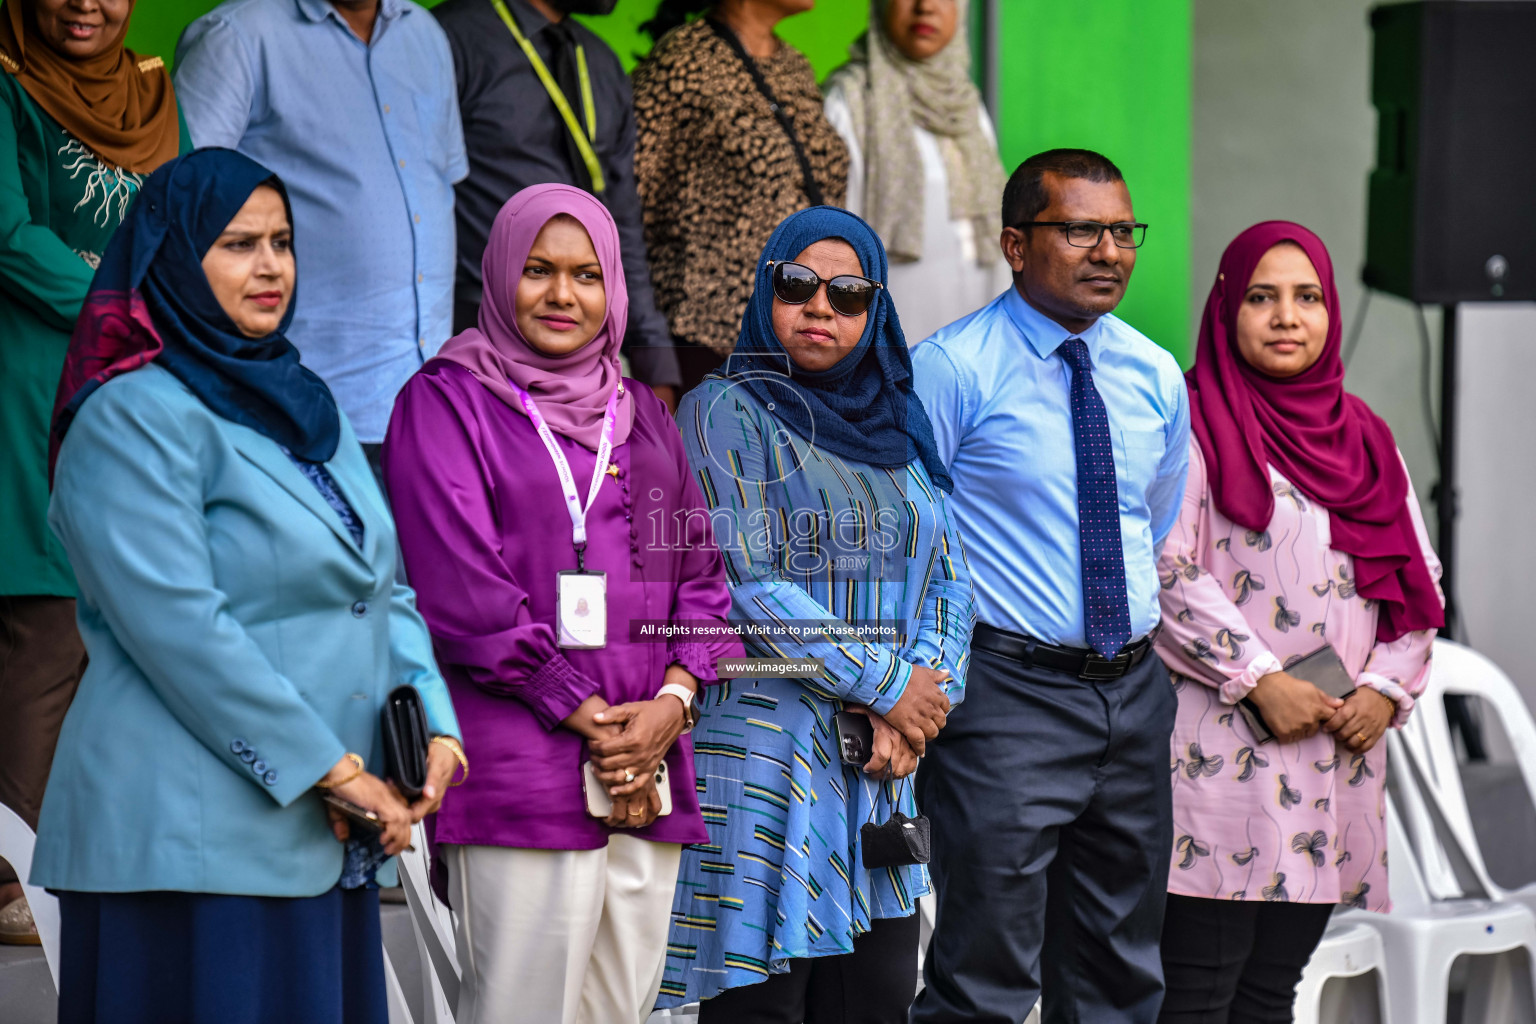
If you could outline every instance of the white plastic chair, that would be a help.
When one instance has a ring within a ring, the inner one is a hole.
[[[35,832],[10,808],[0,803],[0,856],[10,863],[20,880],[38,932],[45,959],[56,991],[59,987],[59,972],[61,921],[57,899],[43,889],[27,884],[32,862],[35,843]]]
[[[461,975],[456,953],[453,918],[450,909],[440,902],[430,888],[427,845],[422,825],[413,827],[412,844],[416,849],[401,854],[398,859],[399,874],[415,935],[422,968],[423,1002],[423,1019],[419,1024],[452,1024],[461,985]]]
[[[1459,956],[1485,957],[1525,949],[1528,964],[1536,965],[1536,919],[1523,904],[1495,901],[1457,866],[1465,860],[1452,837],[1436,826],[1436,813],[1415,777],[1418,773],[1399,735],[1389,735],[1389,767],[1387,804],[1390,886],[1394,909],[1390,914],[1373,916],[1370,925],[1380,933],[1388,967],[1386,1017],[1393,1024],[1443,1024],[1446,1017],[1450,972]],[[1536,1020],[1536,1005],[1532,1005],[1531,977],[1514,979],[1501,993],[1472,992],[1462,1017],[1464,1024],[1494,1024]],[[1522,1007],[1511,1016],[1506,1009]]]
[[[1536,883],[1514,891],[1502,888],[1490,877],[1479,844],[1460,775],[1460,768],[1444,703],[1446,695],[1476,696],[1488,702],[1510,739],[1528,794],[1536,801],[1536,723],[1514,683],[1489,659],[1474,650],[1449,641],[1435,641],[1431,675],[1400,740],[1417,773],[1416,779],[1434,805],[1440,827],[1454,837],[1454,845],[1465,858],[1465,868],[1493,900],[1517,900],[1536,911]],[[1440,891],[1448,882],[1442,877],[1429,879],[1432,891]]]
[[[1305,968],[1297,990],[1293,1013],[1295,1024],[1320,1024],[1324,1018],[1322,1001],[1324,986],[1331,979],[1348,979],[1375,972],[1376,1007],[1384,1007],[1384,987],[1382,983],[1385,961],[1385,954],[1381,934],[1357,911],[1336,911],[1327,931]]]
[[[383,962],[385,978],[387,1014],[388,1024],[416,1024],[411,1014],[403,990],[393,966],[386,944],[383,950]]]

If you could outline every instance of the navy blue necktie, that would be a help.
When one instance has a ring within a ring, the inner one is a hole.
[[[1113,658],[1131,637],[1113,446],[1105,405],[1094,384],[1088,349],[1080,338],[1070,338],[1062,343],[1059,350],[1072,371],[1070,392],[1076,462],[1082,580],[1087,644],[1106,658]]]

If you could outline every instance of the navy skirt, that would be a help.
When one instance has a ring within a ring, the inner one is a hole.
[[[170,892],[120,893],[59,892],[62,925],[58,1024],[388,1024],[377,888],[335,889],[313,898],[278,898]]]

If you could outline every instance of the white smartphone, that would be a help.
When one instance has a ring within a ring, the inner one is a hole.
[[[595,767],[591,761],[583,762],[583,786],[588,813],[595,818],[606,819],[612,811],[612,803],[607,786],[597,778]],[[658,765],[655,778],[661,804],[659,818],[672,814],[673,803],[666,763],[664,761]]]

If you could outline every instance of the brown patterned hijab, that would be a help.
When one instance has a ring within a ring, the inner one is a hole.
[[[176,103],[171,79],[160,58],[141,58],[124,47],[121,36],[102,54],[86,60],[71,60],[57,53],[39,36],[27,9],[29,0],[0,1],[0,68],[14,76],[28,95],[69,133],[104,162],[131,173],[148,173],[179,154],[179,129]],[[121,30],[126,35],[127,19]]]

